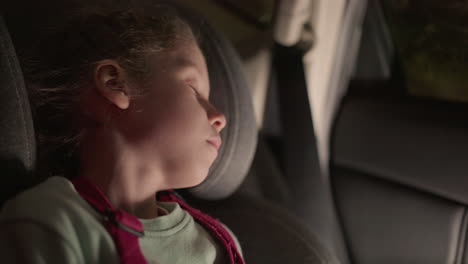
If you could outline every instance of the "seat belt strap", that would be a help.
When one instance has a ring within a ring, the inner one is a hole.
[[[172,202],[176,202],[196,220],[200,224],[208,230],[214,236],[220,241],[226,251],[229,258],[231,264],[243,264],[245,263],[243,259],[238,250],[234,240],[226,229],[216,220],[200,211],[196,209],[191,207],[186,203],[172,190],[167,191],[159,192],[157,196],[158,201]]]
[[[144,235],[143,228],[141,223],[138,218],[119,209],[115,209],[99,188],[84,177],[78,177],[72,181],[75,188],[80,195],[84,199],[103,216],[104,224],[105,228],[111,236],[116,246],[119,256],[121,264],[148,264],[142,253],[139,244],[138,238]]]

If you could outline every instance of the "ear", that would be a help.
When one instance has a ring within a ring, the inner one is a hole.
[[[95,86],[98,92],[112,104],[116,106],[121,109],[127,109],[130,103],[129,90],[127,78],[125,70],[115,61],[111,60],[103,60],[98,63],[95,69],[94,78]]]

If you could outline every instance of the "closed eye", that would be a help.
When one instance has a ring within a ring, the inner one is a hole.
[[[190,87],[195,93],[198,99],[200,99],[204,101],[208,101],[207,102],[209,101],[201,94],[199,92],[193,85],[189,85]]]
[[[205,99],[198,91],[194,86],[190,85],[189,86],[191,87],[194,92],[201,106],[206,109],[207,112],[213,107],[208,100]]]
[[[194,86],[190,85],[189,86],[194,92],[199,98],[200,96],[200,95],[196,88]]]

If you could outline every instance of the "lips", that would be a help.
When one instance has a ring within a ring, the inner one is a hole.
[[[217,150],[219,149],[222,143],[221,139],[218,135],[218,137],[214,137],[207,140],[208,142],[209,143],[214,146]]]

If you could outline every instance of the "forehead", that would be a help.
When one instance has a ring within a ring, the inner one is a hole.
[[[200,49],[194,39],[190,39],[186,40],[182,40],[177,43],[174,48],[167,52],[163,59],[172,67],[176,70],[190,70],[194,71],[198,78],[201,78],[203,82],[208,82],[208,72],[205,59]]]

